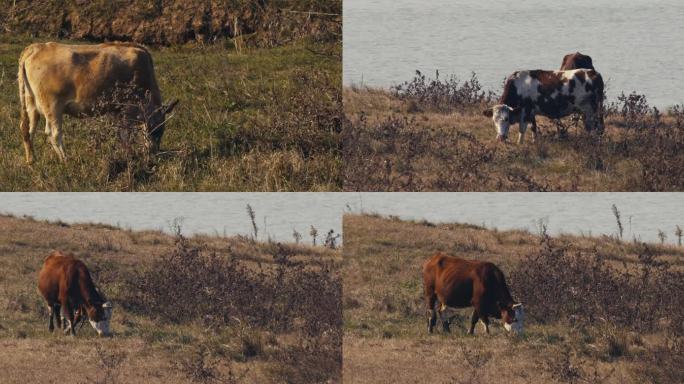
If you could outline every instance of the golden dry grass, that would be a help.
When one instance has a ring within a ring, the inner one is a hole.
[[[543,325],[528,320],[524,337],[510,337],[496,319],[491,327],[492,335],[485,335],[479,323],[474,336],[465,335],[470,310],[453,310],[452,334],[444,334],[439,326],[431,336],[426,331],[426,312],[422,291],[421,269],[423,261],[438,251],[465,258],[492,261],[502,268],[510,283],[512,272],[526,256],[537,254],[540,246],[539,236],[523,231],[497,231],[470,225],[404,221],[375,215],[345,215],[343,225],[345,239],[343,277],[344,355],[343,377],[346,383],[375,383],[386,382],[483,383],[487,382],[538,383],[575,382],[639,383],[648,382],[668,382],[682,379],[681,371],[671,362],[683,360],[662,360],[659,366],[653,365],[659,360],[658,353],[666,342],[662,333],[640,334],[612,327],[608,324],[589,327],[572,327],[563,323],[553,322]],[[552,238],[559,247],[566,247],[572,252],[599,252],[616,265],[626,264],[628,269],[637,263],[638,247],[606,237],[601,238],[567,235]],[[684,249],[652,244],[660,260],[668,260],[681,270],[684,266]],[[513,298],[524,301],[525,293],[513,291]]]

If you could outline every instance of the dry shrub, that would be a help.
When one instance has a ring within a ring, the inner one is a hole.
[[[273,257],[273,266],[254,268],[249,267],[235,257],[227,257],[204,251],[201,246],[193,246],[182,235],[178,234],[174,251],[164,256],[129,281],[130,292],[134,292],[128,302],[131,309],[171,323],[188,323],[197,321],[217,325],[227,325],[239,323],[276,332],[298,331],[315,338],[327,331],[336,329],[341,323],[341,284],[334,263],[321,261],[318,265],[293,261],[288,253],[277,251],[285,248],[277,247]]]
[[[483,89],[475,73],[472,73],[470,79],[462,82],[456,77],[452,75],[442,81],[439,77],[439,72],[437,71],[434,79],[427,78],[424,74],[417,70],[413,79],[396,86],[392,87],[393,94],[402,101],[410,101],[416,110],[427,110],[441,112],[445,113],[459,110],[463,111],[467,107],[471,107],[474,105],[482,105],[490,102],[494,99],[494,95],[490,90],[487,94]]]
[[[549,236],[543,233],[539,253],[525,257],[512,274],[512,287],[527,305],[529,316],[537,322],[544,323],[559,322],[585,326],[598,326],[602,325],[617,326],[638,332],[664,330],[672,339],[681,341],[684,335],[682,323],[684,319],[684,295],[672,293],[684,292],[684,273],[673,268],[669,263],[659,260],[654,249],[644,244],[637,245],[638,261],[635,265],[614,266],[598,250],[591,253],[569,252],[566,246],[555,246]]]
[[[483,169],[482,165],[493,159],[493,150],[480,143],[472,134],[455,130],[451,131],[449,137],[430,129],[415,130],[415,125],[419,123],[414,118],[393,115],[384,120],[372,125],[362,113],[356,125],[348,121],[343,140],[343,161],[345,165],[345,190],[358,190],[464,190],[490,182],[490,178]]]
[[[127,309],[168,323],[197,323],[212,327],[238,327],[242,334],[242,358],[259,356],[278,362],[272,368],[272,375],[284,378],[299,377],[294,382],[324,382],[338,377],[341,367],[341,281],[335,262],[318,259],[305,262],[292,261],[293,249],[273,243],[260,244],[250,239],[243,239],[260,252],[270,252],[273,258],[271,263],[247,263],[238,258],[242,255],[233,251],[228,257],[207,251],[202,244],[193,245],[177,231],[175,250],[162,257],[143,270],[130,275],[126,280],[125,298],[121,301]],[[239,378],[230,373],[228,378],[220,375],[207,351],[201,348],[178,367],[194,382],[238,382]],[[263,357],[263,332],[299,334],[297,345],[282,348]]]
[[[82,123],[92,128],[87,137],[87,151],[100,154],[100,172],[99,179],[105,183],[109,183],[118,180],[123,190],[130,190],[145,180],[153,173],[156,157],[151,151],[152,141],[145,124],[149,116],[144,116],[145,106],[149,101],[149,93],[143,94],[131,84],[123,84],[117,83],[112,93],[99,98],[93,107],[92,111],[102,111],[104,112],[86,118]]]

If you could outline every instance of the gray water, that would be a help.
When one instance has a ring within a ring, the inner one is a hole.
[[[628,93],[633,90],[646,95],[650,104],[664,107],[684,102],[684,41],[681,24],[684,20],[684,3],[680,0],[578,0],[530,0],[511,2],[492,0],[467,1],[463,0],[344,0],[344,84],[386,87],[412,79],[415,69],[434,77],[435,70],[464,79],[476,72],[484,87],[500,94],[503,79],[517,69],[559,69],[564,54],[578,51],[591,55],[597,70],[601,72],[608,84],[608,98],[613,101],[621,91]]]
[[[362,193],[348,199],[348,208],[353,212],[379,213],[385,215],[396,215],[404,219],[425,220],[433,222],[461,222],[501,229],[521,229],[537,233],[539,219],[547,225],[550,233],[584,234],[593,236],[616,235],[618,231],[611,207],[614,203],[620,212],[624,230],[624,239],[630,240],[635,237],[642,241],[659,242],[658,233],[659,229],[667,234],[666,243],[676,243],[675,229],[677,224],[684,229],[684,193]]]
[[[668,244],[677,241],[674,232],[676,225],[684,227],[684,194],[680,193],[0,193],[0,212],[18,215],[30,215],[38,219],[61,220],[69,223],[82,222],[99,222],[134,229],[158,229],[170,233],[173,220],[182,218],[182,226],[184,234],[234,235],[251,233],[251,223],[245,209],[248,203],[255,209],[260,239],[272,238],[279,241],[293,241],[292,232],[297,229],[308,241],[310,225],[316,227],[321,235],[331,229],[340,234],[343,213],[379,213],[385,215],[396,215],[402,218],[435,222],[458,222],[484,225],[489,228],[535,230],[540,219],[547,225],[550,233],[586,234],[595,236],[617,234],[617,227],[611,208],[612,204],[616,204],[621,213],[625,230],[624,239],[639,238],[644,241],[658,242],[658,229],[666,233]]]
[[[171,233],[173,221],[180,218],[183,234],[233,235],[253,233],[251,223],[245,206],[250,203],[256,214],[256,222],[259,228],[259,239],[264,240],[270,236],[273,240],[293,242],[293,229],[302,234],[304,241],[309,241],[310,226],[317,228],[320,236],[324,236],[331,228],[337,233],[341,232],[341,217],[343,210],[339,194],[329,193],[0,193],[0,213],[11,213],[17,215],[30,215],[37,219],[60,220],[69,223],[95,222],[116,225],[124,228],[160,230]]]

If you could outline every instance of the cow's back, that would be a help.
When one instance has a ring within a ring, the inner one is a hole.
[[[65,268],[66,265],[74,261],[73,257],[62,253],[58,251],[53,251],[44,261],[43,265],[39,273],[38,289],[41,294],[47,301],[52,302],[56,301],[59,294],[60,285],[66,283]]]
[[[59,100],[63,102],[72,102],[85,108],[97,102],[99,98],[111,92],[117,84],[133,83],[140,91],[150,91],[152,98],[160,100],[160,93],[156,82],[151,55],[143,46],[130,43],[108,43],[96,45],[68,45],[51,42],[34,44],[26,48],[22,55],[27,77],[32,88],[46,101]]]
[[[440,253],[435,255],[425,263],[423,268],[424,284],[429,284],[441,302],[453,307],[463,307],[470,306],[476,282],[478,278],[478,267],[482,262],[463,259],[445,255]]]

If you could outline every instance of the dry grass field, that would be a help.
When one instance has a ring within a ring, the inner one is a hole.
[[[511,128],[508,144],[495,141],[496,133],[492,119],[482,115],[483,109],[494,104],[495,95],[483,91],[476,77],[464,82],[418,75],[400,89],[389,90],[360,87],[344,87],[343,102],[347,122],[343,141],[345,172],[345,190],[356,191],[676,191],[684,189],[684,108],[680,105],[665,111],[655,111],[639,94],[631,94],[618,101],[608,99],[605,134],[600,138],[585,133],[581,123],[575,126],[570,117],[562,121],[564,132],[559,133],[555,122],[543,117],[536,118],[542,135],[534,144],[529,127],[523,145],[517,145],[517,125]]]
[[[345,383],[422,383],[428,381],[432,383],[670,383],[683,381],[684,347],[682,334],[683,302],[684,248],[657,244],[637,244],[608,237],[590,237],[563,235],[552,237],[520,231],[498,231],[471,225],[404,221],[375,215],[345,215],[343,228],[345,236],[343,277],[344,355],[343,377]],[[431,336],[427,333],[426,310],[422,292],[421,269],[423,261],[438,251],[466,258],[492,261],[502,268],[515,298],[526,305],[525,333],[518,337],[507,334],[498,320],[493,322],[490,335],[485,335],[479,323],[472,337],[465,333],[471,310],[453,310],[452,334],[444,334],[439,325]]]
[[[341,369],[341,283],[337,267],[341,258],[341,251],[304,245],[255,242],[246,237],[172,236],[156,231],[132,231],[99,224],[66,224],[0,215],[0,369],[3,383],[65,382],[84,383],[245,383],[267,382],[280,383],[314,383],[339,382]],[[99,338],[88,324],[73,337],[49,332],[46,306],[36,288],[38,272],[46,255],[54,249],[75,253],[89,268],[96,284],[113,303],[112,338]]]

